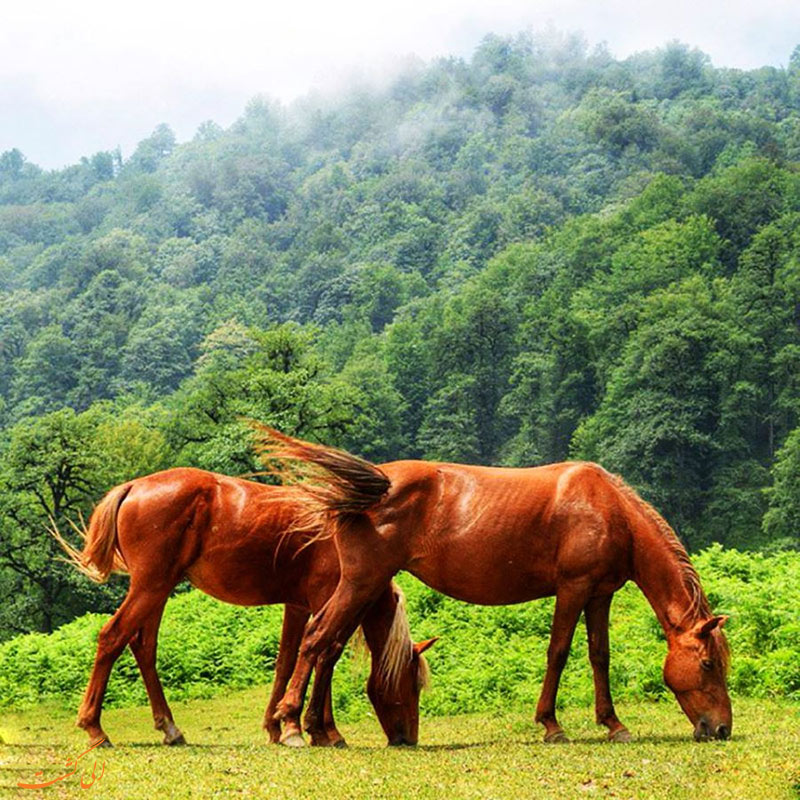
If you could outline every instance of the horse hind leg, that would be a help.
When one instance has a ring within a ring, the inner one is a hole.
[[[78,713],[77,726],[86,731],[92,744],[104,739],[111,744],[101,726],[100,720],[103,701],[111,669],[124,648],[153,611],[163,608],[168,593],[156,593],[140,589],[132,582],[125,599],[110,621],[103,626],[98,637],[98,645],[94,666]]]
[[[283,737],[281,730],[281,723],[275,716],[279,701],[283,697],[297,660],[300,645],[309,615],[307,611],[294,606],[286,605],[284,611],[282,631],[275,668],[275,675],[272,690],[266,709],[262,726],[267,732],[271,743],[299,747],[304,745],[298,718],[285,721]]]
[[[156,729],[164,732],[163,745],[184,745],[186,741],[182,733],[176,726],[162,687],[156,668],[157,635],[166,598],[159,608],[154,608],[150,615],[128,643],[138,664],[145,685],[152,711]]]
[[[609,640],[608,636],[609,612],[612,595],[594,598],[587,603],[584,611],[590,661],[593,671],[595,694],[596,722],[608,727],[608,740],[615,742],[626,742],[631,740],[630,733],[617,717],[610,692],[609,669]]]
[[[547,656],[547,668],[536,712],[535,721],[543,724],[545,728],[544,741],[548,743],[567,742],[567,738],[557,721],[555,712],[556,698],[560,677],[567,660],[575,628],[581,612],[587,602],[587,593],[582,587],[559,588],[556,599],[556,603]]]
[[[311,671],[316,668],[314,703],[310,704],[311,724],[315,725],[324,719],[324,702],[325,692],[336,662],[343,649],[344,644],[357,627],[364,612],[380,593],[381,587],[387,584],[393,573],[383,575],[374,571],[365,570],[362,580],[354,584],[343,575],[337,588],[329,600],[310,622],[304,635],[298,656],[298,661],[284,697],[279,703],[276,712],[276,719],[286,720],[300,714]]]

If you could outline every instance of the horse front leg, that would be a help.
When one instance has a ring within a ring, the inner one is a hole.
[[[266,708],[262,726],[267,731],[271,743],[280,743],[290,746],[301,747],[304,743],[298,718],[285,720],[285,732],[282,737],[281,722],[275,718],[278,703],[284,695],[290,678],[297,662],[299,648],[302,640],[309,614],[306,610],[295,606],[285,605],[281,636],[275,668],[275,675],[271,694]]]
[[[286,719],[300,713],[312,667],[322,672],[321,679],[315,681],[315,701],[311,710],[313,724],[320,724],[324,716],[324,697],[335,665],[347,640],[359,623],[365,611],[378,597],[402,563],[402,557],[388,550],[385,540],[379,535],[366,515],[360,515],[338,530],[335,540],[340,562],[340,578],[334,593],[309,623],[299,651],[298,662],[284,697],[278,705],[276,719]]]
[[[315,667],[315,677],[312,691],[304,721],[304,726],[314,746],[346,747],[346,742],[335,727],[332,713],[331,684],[334,668],[344,648],[345,644],[357,627],[358,619],[354,624],[349,624],[338,632],[334,641],[317,659]]]
[[[323,722],[326,735],[330,746],[337,747],[346,747],[346,741],[336,726],[333,714],[331,685],[328,685],[324,703],[324,713]]]
[[[164,733],[163,745],[185,745],[186,741],[182,733],[176,726],[162,687],[156,668],[157,637],[164,605],[155,609],[131,639],[129,644],[141,672],[150,703],[156,729]]]
[[[610,692],[609,669],[609,639],[608,635],[609,613],[612,595],[602,597],[592,598],[584,609],[588,643],[589,657],[593,672],[595,695],[596,721],[608,728],[608,740],[616,742],[626,742],[631,740],[630,733],[617,717]]]
[[[336,731],[336,739],[329,737],[326,721],[328,700],[331,695],[331,684],[333,671],[338,655],[335,658],[319,658],[315,667],[315,674],[313,687],[304,719],[304,729],[308,733],[312,746],[323,747],[345,747],[346,743],[341,735]]]
[[[576,587],[560,588],[556,597],[556,603],[547,656],[547,668],[534,720],[545,725],[544,741],[550,743],[569,741],[557,721],[555,712],[556,698],[560,677],[567,660],[575,628],[581,612],[587,602],[587,592]]]

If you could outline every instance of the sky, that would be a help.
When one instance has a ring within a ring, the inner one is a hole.
[[[30,161],[49,169],[77,162],[81,156],[120,147],[124,158],[162,121],[172,126],[180,142],[191,138],[200,123],[210,119],[227,128],[242,112],[248,100],[259,94],[287,102],[313,91],[335,91],[356,78],[372,79],[392,73],[410,60],[454,55],[469,58],[485,35],[554,29],[583,35],[590,47],[603,42],[618,59],[677,40],[706,52],[716,67],[785,66],[800,37],[800,1],[791,0],[579,0],[337,0],[291,2],[228,0],[208,4],[200,0],[145,0],[111,3],[106,0],[30,0],[26,3],[6,4],[0,22],[0,152],[18,147]]]

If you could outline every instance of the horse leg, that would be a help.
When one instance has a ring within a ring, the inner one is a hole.
[[[325,696],[324,711],[324,726],[326,734],[331,746],[336,747],[346,747],[346,741],[336,727],[335,721],[333,715],[331,686],[329,685]]]
[[[304,730],[308,733],[312,746],[325,747],[347,747],[343,736],[336,729],[333,717],[331,685],[333,668],[335,663],[318,661],[315,667],[315,676],[312,692],[304,719]]]
[[[110,621],[103,626],[98,637],[98,647],[95,661],[88,685],[78,715],[77,726],[86,730],[92,743],[104,738],[110,743],[100,724],[101,710],[109,676],[114,663],[137,630],[153,611],[163,607],[168,592],[141,589],[132,581],[125,599]]]
[[[174,722],[172,714],[165,697],[162,685],[156,670],[157,636],[163,610],[163,605],[159,608],[155,609],[130,640],[129,645],[136,660],[143,678],[153,714],[155,730],[164,731],[163,745],[181,745],[186,744],[185,738]]]
[[[283,696],[297,660],[300,645],[309,615],[306,610],[286,604],[284,610],[282,631],[275,668],[275,675],[272,690],[265,713],[262,727],[267,731],[271,743],[280,743],[290,746],[301,746],[305,744],[302,738],[299,717],[285,720],[285,733],[281,736],[281,723],[274,717],[278,703]]]
[[[334,667],[348,638],[356,628],[365,609],[374,601],[382,586],[390,581],[391,575],[384,576],[373,569],[371,576],[368,570],[364,578],[356,582],[342,579],[331,598],[313,618],[306,631],[300,649],[297,665],[290,681],[286,694],[277,706],[276,719],[286,719],[300,713],[312,667],[317,670],[313,700],[309,707],[310,716],[307,721],[315,731],[323,728],[325,694],[328,690]]]
[[[602,597],[592,598],[584,609],[588,643],[589,656],[593,671],[595,694],[596,722],[605,726],[609,729],[608,737],[610,741],[621,742],[630,741],[630,733],[617,717],[610,692],[609,671],[609,641],[608,637],[609,613],[612,595]]]
[[[564,742],[568,740],[556,719],[555,710],[556,698],[560,677],[567,660],[575,627],[587,599],[586,592],[563,588],[557,593],[556,603],[547,656],[547,668],[534,720],[545,725],[545,742]]]
[[[346,525],[339,528],[335,540],[340,562],[340,578],[334,593],[310,622],[300,648],[298,662],[284,698],[280,701],[276,714],[277,718],[285,718],[301,710],[312,666],[322,673],[323,681],[315,680],[315,687],[319,686],[315,696],[316,703],[311,711],[314,719],[322,721],[325,692],[335,665],[349,636],[353,633],[365,611],[378,597],[402,563],[402,557],[392,552],[366,515],[359,515]]]
[[[308,734],[313,746],[324,747],[338,746],[342,747],[346,746],[343,737],[336,732],[338,739],[334,741],[329,737],[326,722],[326,706],[331,693],[331,683],[335,659],[318,659],[315,669],[315,675],[313,687],[304,719],[304,728]]]

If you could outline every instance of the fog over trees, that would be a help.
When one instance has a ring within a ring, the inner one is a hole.
[[[573,37],[487,36],[470,60],[443,59],[406,71],[383,89],[356,88],[336,98],[307,98],[288,107],[256,97],[227,131],[208,121],[184,144],[163,124],[130,155],[98,152],[63,170],[44,172],[15,148],[0,155],[0,639],[25,630],[48,630],[86,610],[114,609],[122,586],[88,587],[66,575],[45,527],[49,513],[63,529],[115,483],[168,466],[189,464],[237,475],[257,468],[241,416],[252,416],[292,433],[345,447],[376,461],[417,458],[518,466],[585,457],[620,473],[665,515],[692,549],[716,542],[737,548],[775,550],[800,547],[800,47],[784,69],[715,69],[704,54],[677,42],[621,61]]]

